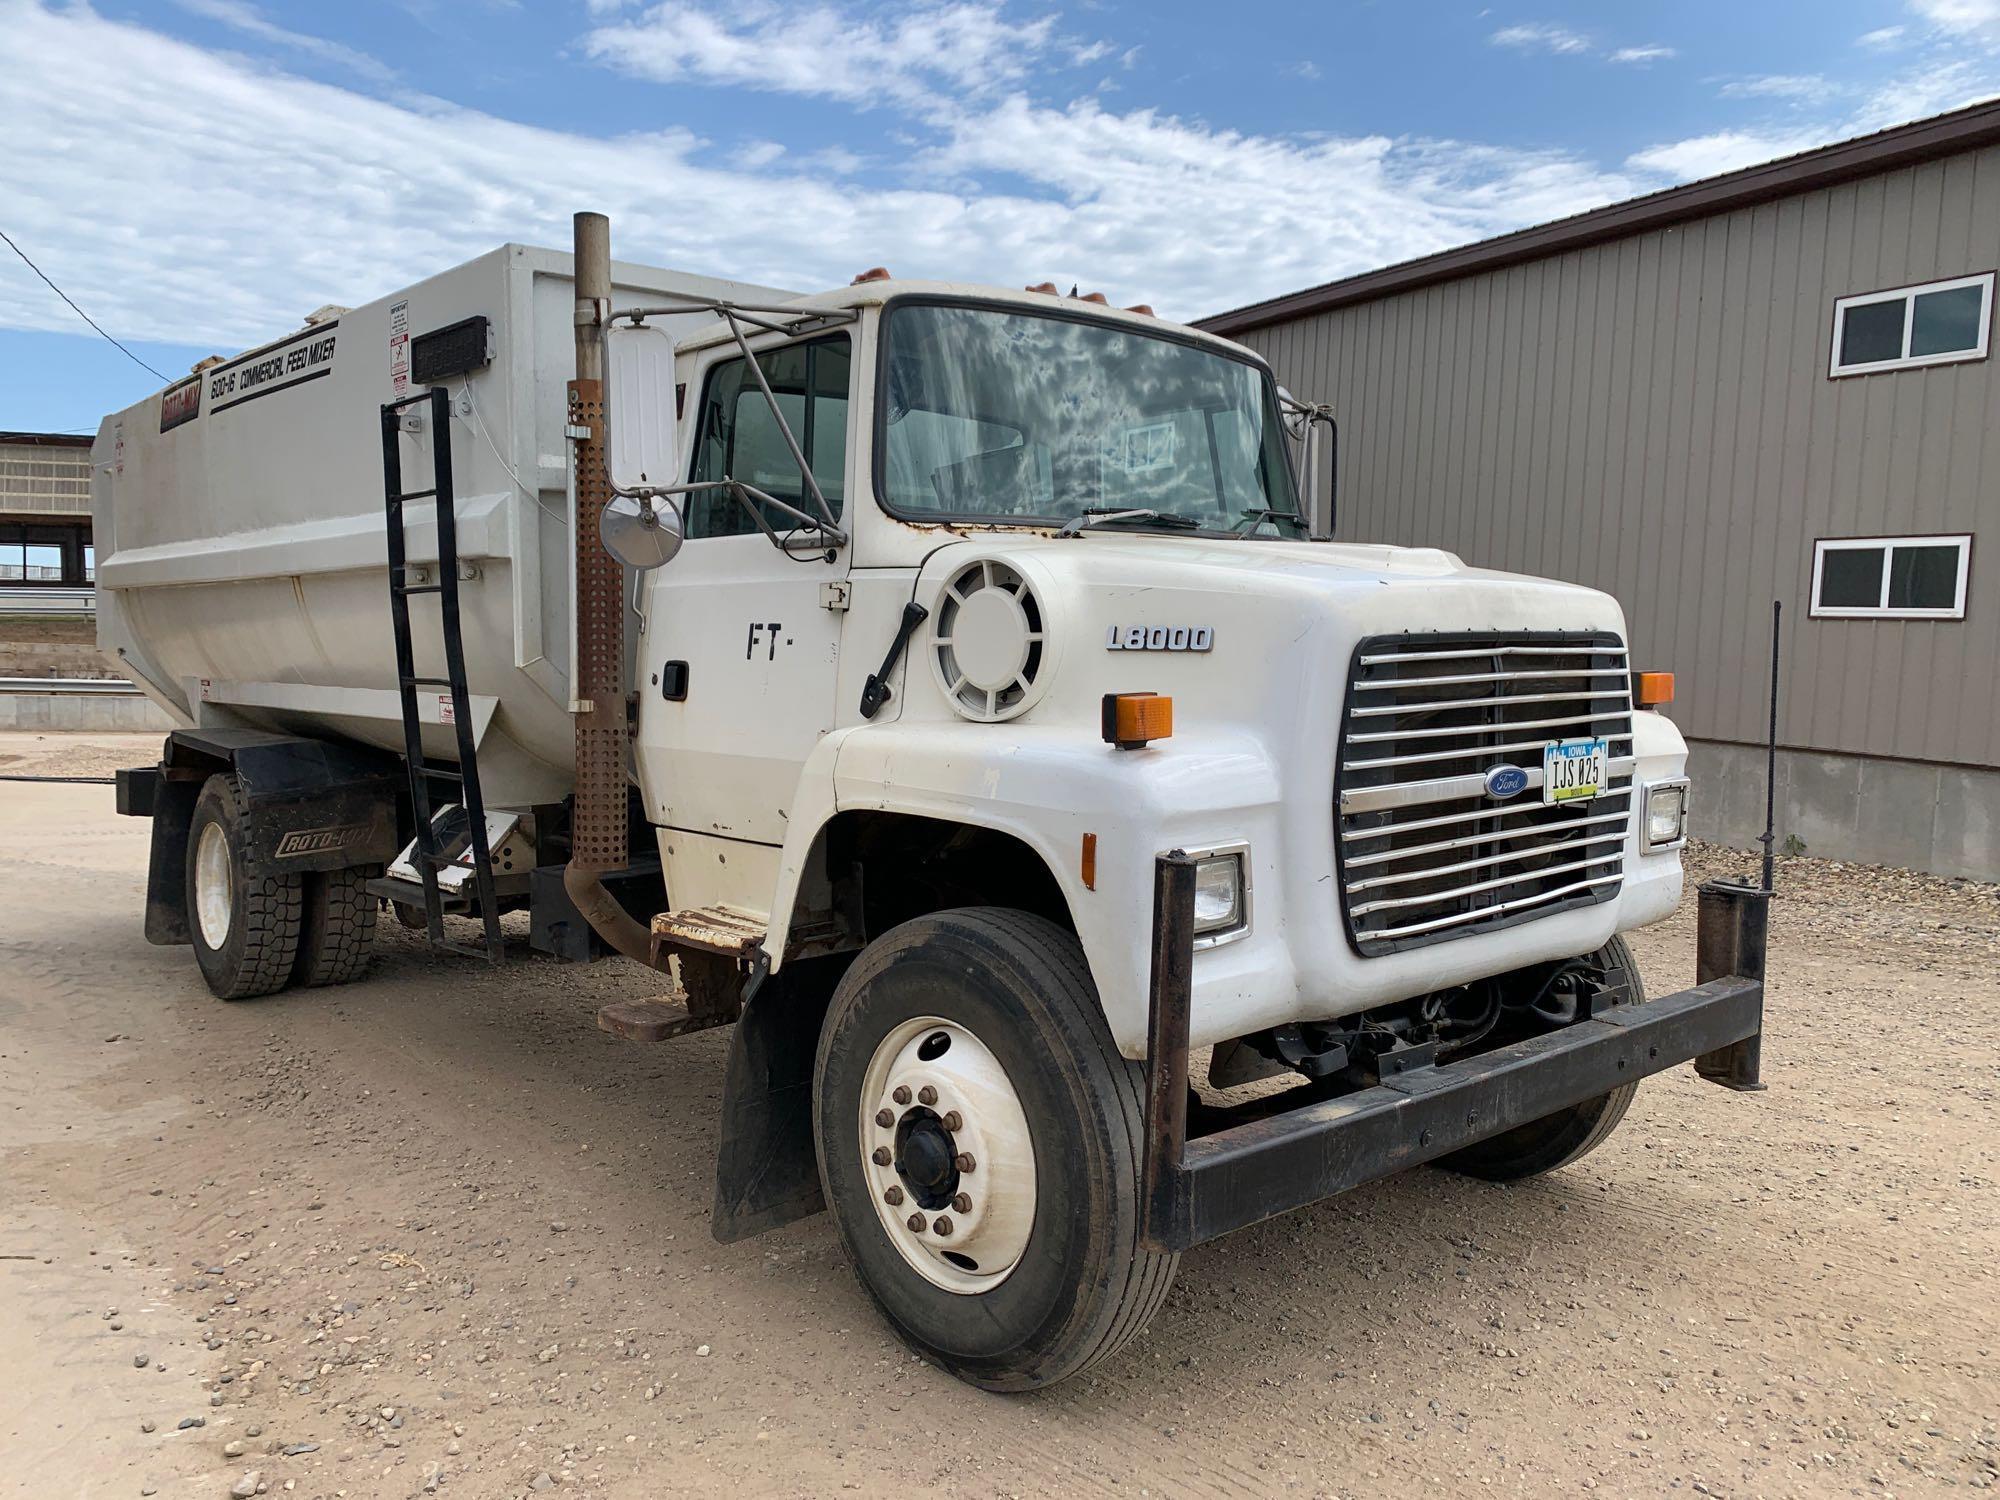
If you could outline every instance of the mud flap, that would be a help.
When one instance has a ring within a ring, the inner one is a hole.
[[[187,848],[195,806],[206,779],[200,776],[161,776],[156,776],[148,806],[152,822],[145,911],[144,934],[147,943],[164,946],[188,945],[192,940],[186,903]]]
[[[838,959],[797,960],[752,986],[733,1030],[727,1062],[711,1230],[717,1241],[731,1244],[824,1210],[813,1135],[812,1076],[819,1035],[833,989],[851,954]]]

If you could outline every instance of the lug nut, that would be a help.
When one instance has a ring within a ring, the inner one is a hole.
[[[962,1214],[970,1213],[972,1207],[972,1201],[969,1195],[964,1193],[960,1193],[954,1196],[951,1206],[956,1211]]]
[[[926,1085],[919,1089],[917,1097],[920,1104],[927,1106],[934,1105],[937,1101],[938,1095],[934,1086]]]
[[[906,1222],[908,1229],[917,1232],[922,1232],[926,1227],[926,1218],[921,1212],[911,1214]]]
[[[972,1173],[976,1167],[976,1161],[971,1153],[959,1153],[954,1160],[954,1164],[959,1172],[966,1174]]]
[[[952,1220],[947,1216],[941,1215],[933,1222],[932,1229],[935,1234],[941,1237],[947,1237],[952,1233],[953,1225]]]
[[[895,1116],[889,1109],[885,1108],[875,1114],[875,1122],[879,1127],[890,1128],[895,1122]]]
[[[956,1133],[963,1128],[963,1121],[961,1115],[956,1111],[950,1111],[943,1116],[941,1122],[944,1129],[948,1132]]]
[[[907,1085],[899,1085],[893,1090],[892,1097],[897,1105],[908,1105],[912,1098],[911,1091]]]
[[[893,1159],[891,1150],[886,1147],[878,1147],[871,1153],[871,1159],[876,1166],[889,1166]]]
[[[893,1185],[884,1190],[884,1201],[890,1206],[899,1206],[904,1199],[904,1193],[900,1186]]]

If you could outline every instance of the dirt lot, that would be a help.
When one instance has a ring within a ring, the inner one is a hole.
[[[649,1051],[593,1028],[594,1006],[647,984],[629,969],[569,970],[532,958],[497,973],[437,957],[393,927],[367,983],[229,1006],[207,996],[185,951],[147,947],[140,920],[147,824],[114,817],[108,786],[0,784],[0,1363],[0,1488],[27,1496],[224,1495],[250,1471],[298,1496],[780,1494],[1398,1495],[1436,1492],[1883,1496],[1966,1492],[2000,1483],[2000,903],[1993,889],[1788,860],[1774,932],[1766,1094],[1736,1096],[1677,1073],[1648,1084],[1608,1147],[1555,1177],[1507,1189],[1426,1171],[1299,1212],[1188,1254],[1170,1302],[1144,1338],[1094,1374],[1033,1398],[986,1397],[913,1362],[878,1323],[821,1218],[736,1247],[714,1245],[706,1228],[723,1040],[713,1032]],[[149,752],[20,738],[0,745],[6,773],[88,774]],[[1635,944],[1656,991],[1692,981],[1692,908]],[[1743,857],[1700,853],[1707,874]]]

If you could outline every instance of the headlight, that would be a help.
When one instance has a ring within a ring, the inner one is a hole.
[[[1648,852],[1680,844],[1685,839],[1689,788],[1686,778],[1673,781],[1653,784],[1647,786],[1643,806],[1642,845]]]
[[[1210,946],[1246,931],[1248,922],[1248,885],[1245,865],[1246,849],[1237,848],[1224,852],[1196,853],[1194,932],[1197,946]]]

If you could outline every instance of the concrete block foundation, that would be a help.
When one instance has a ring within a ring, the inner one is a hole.
[[[1830,859],[1903,868],[2000,883],[2000,771],[1780,749],[1776,760],[1776,833],[1779,846]],[[1760,747],[1705,741],[1689,741],[1689,773],[1693,786],[1689,828],[1696,838],[1751,849],[1764,823],[1766,752]]]

